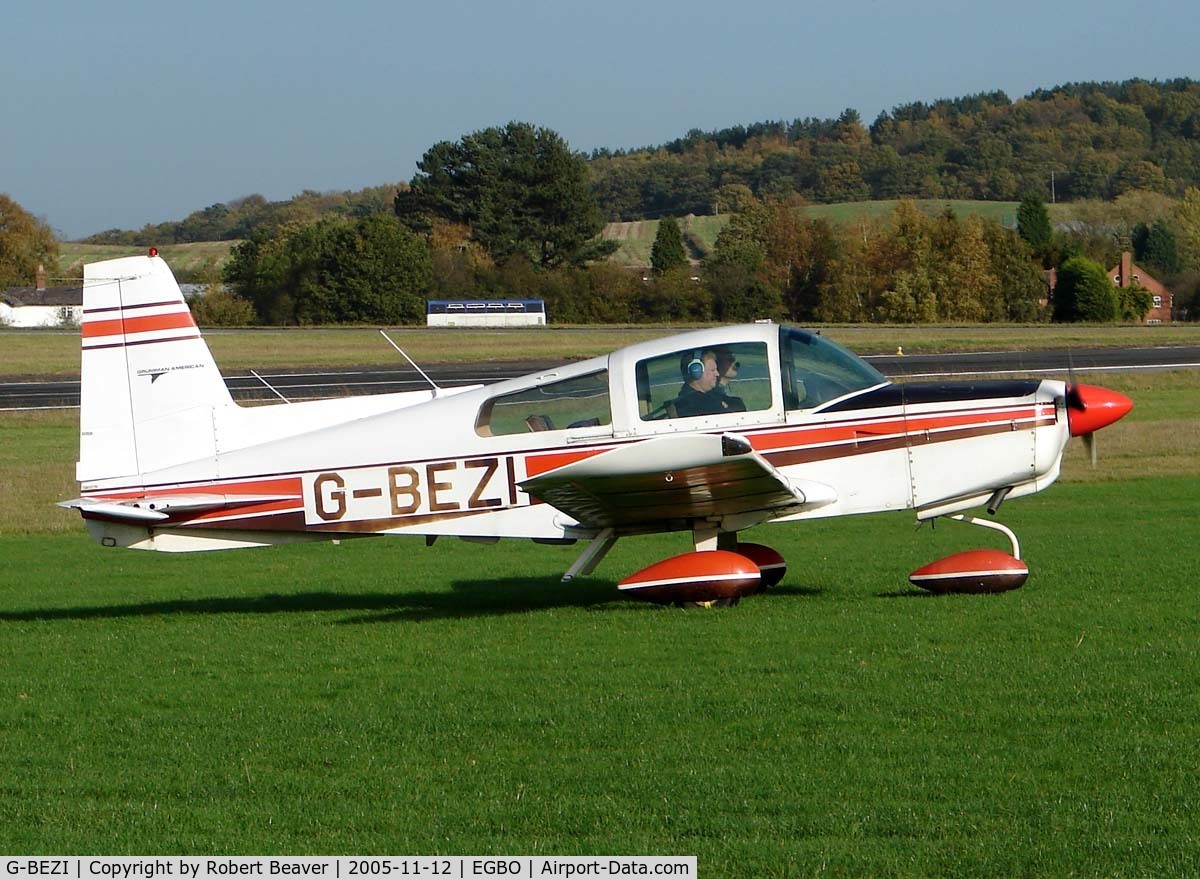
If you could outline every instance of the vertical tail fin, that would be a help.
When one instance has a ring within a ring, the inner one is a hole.
[[[77,479],[83,483],[115,479],[140,484],[140,475],[176,463],[212,458],[215,472],[214,408],[232,405],[232,400],[208,348],[200,334],[172,272],[162,259],[155,256],[126,258],[95,263],[85,266],[81,336],[81,432]]]

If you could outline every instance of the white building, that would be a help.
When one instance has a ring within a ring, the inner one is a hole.
[[[45,269],[39,265],[36,285],[32,287],[12,287],[0,293],[0,326],[30,328],[35,327],[78,326],[82,317],[82,286],[63,286],[47,287]]]
[[[505,327],[546,325],[545,300],[535,299],[511,299],[505,300],[427,300],[427,326],[460,327]]]

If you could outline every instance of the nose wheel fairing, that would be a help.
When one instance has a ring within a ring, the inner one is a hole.
[[[1020,559],[1020,545],[1014,532],[1001,523],[960,514],[945,517],[958,521],[1001,532],[1009,538],[1012,554],[994,549],[971,550],[954,554],[930,563],[914,571],[909,578],[912,584],[929,591],[941,593],[967,593],[974,594],[1003,592],[1022,587],[1029,576],[1028,565]]]

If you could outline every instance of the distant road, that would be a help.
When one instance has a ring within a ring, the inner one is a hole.
[[[1076,372],[1200,368],[1200,346],[1078,349],[1017,352],[975,352],[960,354],[876,355],[864,358],[888,377],[911,380],[933,380],[1017,372],[1066,378],[1069,365]],[[374,394],[423,389],[428,385],[412,367],[389,367],[376,369],[352,368],[347,369],[317,368],[259,373],[288,400],[305,400],[357,394]],[[9,381],[0,379],[0,410],[74,408],[79,406],[79,379],[23,377]],[[437,384],[448,387],[489,383],[559,366],[561,362],[539,361],[518,361],[434,365],[425,369]],[[228,373],[225,380],[235,400],[245,402],[277,400],[277,396],[247,371]]]
[[[930,379],[1018,372],[1065,378],[1069,368],[1076,372],[1101,371],[1128,371],[1191,368],[1200,368],[1200,345],[1172,347],[1071,349],[1004,352],[971,352],[958,354],[878,355],[864,357],[888,377],[911,379]]]

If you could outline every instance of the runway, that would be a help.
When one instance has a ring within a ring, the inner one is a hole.
[[[1125,371],[1200,368],[1200,346],[1070,349],[1012,352],[973,352],[957,354],[872,355],[864,358],[891,379],[906,380],[930,380],[1018,373],[1065,379],[1070,368],[1078,375],[1096,371]],[[391,367],[315,368],[260,372],[261,380],[245,370],[232,371],[224,377],[234,399],[241,403],[278,401],[280,394],[291,402],[359,394],[380,394],[423,389],[429,385],[412,367]],[[0,378],[0,411],[75,408],[79,407],[80,387],[78,377],[27,377]],[[521,361],[431,365],[423,368],[439,386],[451,387],[490,383],[560,366],[560,361]]]

